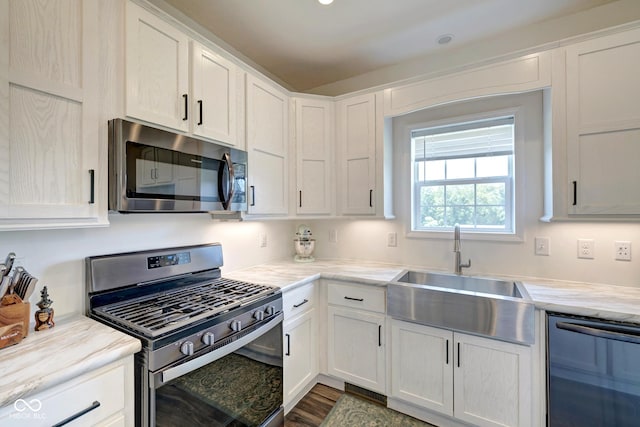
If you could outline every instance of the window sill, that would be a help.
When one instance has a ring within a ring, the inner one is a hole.
[[[476,232],[461,230],[461,240],[480,241],[512,242],[517,243],[524,242],[524,236],[520,234],[516,233],[479,232]],[[445,231],[409,231],[405,234],[407,238],[424,239],[438,239],[449,240],[453,239],[453,230],[447,230]]]

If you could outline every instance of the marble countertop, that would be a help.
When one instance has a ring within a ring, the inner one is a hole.
[[[522,281],[536,307],[544,310],[640,324],[640,288],[610,285],[582,283],[519,277],[508,277],[507,279]],[[361,283],[382,286],[396,277],[404,270],[411,269],[425,271],[424,267],[419,267],[358,260],[318,260],[308,263],[298,263],[291,260],[281,260],[223,274],[225,277],[280,287],[285,290],[319,279],[354,280]]]
[[[139,340],[81,315],[73,315],[56,319],[56,326],[49,330],[35,332],[31,330],[26,338],[16,345],[0,349],[0,407],[12,404],[17,399],[49,388],[67,381],[139,351],[142,347]]]

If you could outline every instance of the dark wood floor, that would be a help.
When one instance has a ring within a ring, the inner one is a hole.
[[[316,384],[298,403],[287,415],[285,421],[285,427],[318,427],[333,407],[338,399],[344,392],[321,384]]]

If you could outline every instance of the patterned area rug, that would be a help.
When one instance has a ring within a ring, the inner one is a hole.
[[[429,427],[434,427],[434,426],[388,408],[361,399],[344,393],[338,400],[335,405],[320,426],[323,427]]]

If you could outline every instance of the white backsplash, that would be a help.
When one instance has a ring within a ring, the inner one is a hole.
[[[466,240],[462,232],[461,256],[464,263],[469,257],[472,261],[472,268],[464,270],[464,274],[487,274],[521,276],[640,287],[640,223],[545,223],[533,221],[525,225],[525,242],[505,242]],[[405,227],[400,221],[370,220],[308,221],[316,241],[314,256],[321,258],[338,258],[361,259],[399,263],[452,272],[454,263],[453,244],[453,233],[449,233],[442,239],[426,239],[406,238]],[[577,259],[577,240],[582,238],[593,239],[595,243],[595,259]],[[614,259],[614,241],[632,241],[632,261],[618,261]],[[534,240],[536,236],[550,237],[550,256],[535,256]],[[388,247],[388,233],[397,232],[397,247]],[[330,230],[337,230],[338,243],[329,243]]]
[[[3,259],[8,252],[13,251],[26,269],[40,279],[30,300],[33,310],[40,297],[42,286],[47,285],[56,315],[84,312],[85,296],[84,260],[86,256],[216,242],[222,243],[224,260],[223,273],[293,255],[294,224],[290,221],[258,221],[226,222],[213,221],[207,214],[146,214],[122,215],[110,215],[110,227],[97,228],[0,232],[0,255]],[[259,247],[259,237],[263,233],[267,238],[267,247]]]

